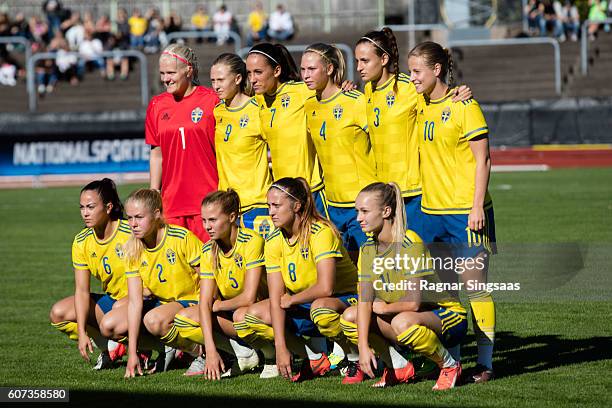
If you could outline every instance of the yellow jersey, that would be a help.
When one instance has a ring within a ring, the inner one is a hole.
[[[252,11],[248,16],[248,25],[252,32],[258,32],[262,30],[263,29],[266,22],[266,15],[262,12],[256,11]]]
[[[306,85],[302,82],[289,81],[280,85],[273,96],[256,95],[256,99],[260,109],[261,131],[268,143],[271,155],[273,176],[275,180],[286,177],[303,177],[309,184],[313,192],[323,188],[323,181],[320,167],[314,146],[308,132],[304,108],[305,100],[314,95],[314,91],[308,89]]]
[[[87,228],[83,230],[75,236],[72,246],[72,263],[74,268],[80,270],[87,270],[97,279],[101,282],[103,291],[110,295],[113,299],[117,300],[127,295],[127,284],[125,278],[124,256],[123,245],[131,237],[131,230],[126,220],[119,220],[115,229],[111,237],[104,241],[100,241],[92,228]]]
[[[419,166],[418,140],[415,133],[417,94],[415,87],[410,81],[408,75],[400,72],[397,84],[397,91],[394,90],[395,76],[379,86],[373,91],[371,82],[366,83],[364,91],[367,103],[367,113],[369,132],[376,164],[376,172],[378,180],[385,183],[395,182],[399,185],[403,197],[415,196],[421,194],[421,186]]]
[[[426,102],[423,96],[419,96],[417,121],[420,147],[420,157],[423,186],[422,211],[431,214],[469,214],[473,204],[475,181],[476,162],[468,142],[476,137],[488,134],[488,127],[478,103],[473,99],[460,102],[452,102],[453,88],[443,98]],[[483,206],[488,209],[492,204],[491,197],[487,191]]]
[[[153,295],[163,303],[181,300],[199,301],[199,282],[198,275],[194,269],[200,264],[200,258],[202,243],[193,233],[185,228],[174,225],[165,225],[164,234],[160,244],[151,249],[145,248],[140,259],[136,262],[128,262],[125,274],[127,278],[141,277],[144,287],[149,289]]]
[[[321,260],[329,258],[337,258],[334,291],[335,295],[351,293],[355,293],[356,289],[357,271],[340,239],[332,229],[324,223],[316,222],[311,227],[309,239],[307,247],[302,247],[298,241],[292,244],[288,242],[280,229],[276,229],[266,240],[265,249],[265,262],[267,273],[281,273],[286,287],[288,291],[295,294],[303,291],[314,285],[317,280],[317,271],[316,264]]]
[[[212,244],[211,240],[202,246],[202,253],[200,265],[200,279],[214,279],[221,295],[225,299],[230,299],[239,295],[243,292],[247,271],[265,264],[264,257],[264,240],[255,231],[245,228],[239,228],[235,245],[227,255],[220,251],[218,252],[218,265],[213,265],[211,253]]]
[[[366,105],[364,95],[357,91],[344,92],[339,91],[328,99],[319,100],[314,95],[305,102],[305,110],[309,131],[322,167],[325,181],[325,190],[328,204],[337,207],[353,207],[356,196],[363,187],[376,181],[375,164],[369,137],[367,131]]]
[[[411,230],[406,230],[401,246],[391,245],[382,252],[378,253],[376,244],[371,236],[360,248],[358,267],[358,280],[361,286],[359,296],[361,300],[368,301],[381,300],[388,303],[412,300],[411,293],[417,294],[421,304],[420,310],[431,310],[441,306],[457,312],[466,313],[458,299],[439,286],[441,282],[434,269],[432,259],[424,243],[417,233]],[[412,286],[407,282],[412,282]]]
[[[267,151],[267,145],[261,134],[258,104],[253,98],[240,107],[230,108],[222,101],[214,108],[215,126],[215,140],[216,156],[219,179],[219,190],[225,190],[230,187],[238,193],[241,203],[241,211],[245,212],[253,208],[267,208],[266,194],[272,180],[268,164]]]

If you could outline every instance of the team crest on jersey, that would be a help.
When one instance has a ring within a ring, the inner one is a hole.
[[[309,256],[309,248],[307,247],[302,247],[301,250],[301,254],[304,259],[307,260]]]
[[[201,108],[197,107],[191,111],[191,119],[193,123],[197,123],[202,119],[203,115],[203,111]]]
[[[174,265],[175,264],[177,259],[176,254],[172,249],[168,249],[166,253],[166,255],[168,262],[172,265]]]
[[[238,268],[242,268],[243,264],[243,258],[240,254],[236,254],[234,257],[234,261]]]
[[[271,227],[267,219],[264,218],[258,228],[258,232],[260,236],[261,236],[265,239],[268,235],[270,232]]]
[[[386,102],[388,107],[391,108],[393,105],[395,101],[395,95],[393,91],[390,91],[386,96]]]
[[[286,109],[289,106],[291,98],[290,97],[288,94],[283,94],[281,97],[281,106]]]
[[[441,115],[441,119],[442,123],[445,123],[450,119],[451,113],[450,107],[446,107],[443,111]]]
[[[343,110],[342,106],[338,104],[333,109],[333,115],[336,120],[340,120],[341,119],[343,114]]]
[[[240,118],[239,124],[240,128],[245,128],[248,124],[249,120],[249,116],[246,114]]]
[[[118,258],[123,259],[124,255],[124,253],[122,245],[119,243],[118,242],[115,248],[115,252]]]

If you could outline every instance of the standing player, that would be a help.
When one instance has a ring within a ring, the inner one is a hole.
[[[110,311],[118,300],[124,304],[127,291],[123,260],[124,256],[123,245],[130,236],[129,226],[123,218],[123,208],[116,190],[115,184],[111,179],[107,178],[91,182],[81,189],[80,200],[80,212],[86,228],[76,235],[72,247],[72,260],[75,277],[75,295],[63,299],[54,304],[50,312],[51,325],[78,342],[78,349],[84,359],[89,362],[89,353],[93,352],[90,335],[94,340],[101,352],[94,369],[111,368],[113,360],[120,356],[125,349],[123,345],[118,345],[100,334],[99,325],[104,315]],[[90,275],[101,281],[104,295],[90,292]],[[108,346],[114,344],[115,348],[111,357]]]
[[[126,269],[128,292],[128,304],[114,309],[106,315],[101,324],[103,334],[117,339],[128,335],[128,360],[125,376],[132,377],[142,373],[136,349],[145,350],[160,349],[160,356],[154,370],[163,371],[164,355],[162,343],[178,348],[190,349],[193,345],[178,336],[176,328],[173,323],[176,313],[182,309],[197,303],[199,295],[198,279],[201,242],[193,233],[184,228],[163,223],[162,197],[157,191],[149,189],[139,189],[132,193],[126,201],[126,212],[132,235],[125,245]],[[151,297],[143,300],[143,286],[149,289]],[[147,330],[147,334],[141,335],[141,324]]]
[[[320,334],[337,342],[348,344],[342,333],[339,322],[341,313],[351,304],[356,303],[356,269],[343,246],[335,226],[316,212],[314,201],[306,180],[299,178],[283,178],[273,183],[268,193],[270,214],[277,229],[266,239],[265,256],[269,294],[270,298],[250,306],[244,319],[252,333],[251,338],[244,337],[248,341],[252,339],[274,341],[276,350],[276,363],[281,376],[296,382],[323,375],[330,370],[330,362],[325,353],[314,352],[306,346],[301,336],[316,336]],[[289,350],[301,357],[306,357],[300,371],[293,377],[291,367],[291,355]]]
[[[359,345],[359,370],[373,378],[377,362],[370,346],[382,355],[386,354],[389,342],[409,347],[415,352],[421,354],[437,363],[441,371],[434,390],[452,389],[461,373],[461,365],[451,355],[445,346],[458,344],[467,329],[466,312],[459,302],[446,293],[421,290],[421,283],[435,284],[440,283],[428,260],[428,254],[420,237],[413,231],[405,229],[404,207],[399,186],[394,183],[387,184],[378,182],[368,186],[359,193],[356,201],[359,223],[373,236],[360,248],[359,273],[359,302],[357,307],[351,307],[344,312],[342,322],[344,334]],[[415,368],[410,361],[403,367],[395,370],[389,366],[385,368],[382,378],[374,387],[385,387],[409,382],[415,378]]]
[[[299,81],[299,75],[294,61],[286,47],[280,44],[261,43],[254,46],[249,52],[246,61],[248,76],[254,90],[259,108],[262,133],[269,145],[272,162],[272,172],[275,180],[287,177],[302,177],[307,181],[314,195],[317,209],[322,214],[327,215],[322,174],[314,146],[308,132],[304,107],[305,101],[314,94],[304,83]]]
[[[341,87],[344,79],[345,71],[345,63],[341,50],[331,45],[319,43],[308,46],[301,59],[301,74],[308,88],[315,91],[316,95],[306,100],[305,109],[308,127],[310,133],[323,169],[329,217],[343,235],[344,245],[350,254],[356,253],[367,238],[356,220],[354,208],[354,201],[360,189],[376,180],[374,159],[372,155],[371,146],[367,131],[366,102],[363,94],[357,91],[342,91]]]
[[[483,260],[484,263],[474,262],[473,266],[461,274],[462,282],[472,281],[484,284],[487,278],[488,254],[494,253],[495,233],[493,206],[488,190],[490,163],[488,136],[488,127],[478,103],[472,99],[461,102],[453,102],[451,98],[455,91],[451,86],[453,65],[450,53],[437,43],[425,42],[417,46],[410,52],[408,60],[412,79],[418,93],[424,95],[419,98],[418,132],[423,183],[423,194],[422,209],[425,215],[424,241],[429,242],[444,242],[454,245],[452,249],[456,256]],[[475,290],[468,293],[478,344],[478,365],[471,379],[476,382],[485,382],[493,378],[492,357],[495,328],[495,307],[490,293],[485,290]]]
[[[236,355],[240,372],[244,372],[258,366],[259,360],[256,350],[237,344],[238,332],[247,330],[243,318],[247,309],[263,293],[259,289],[263,288],[261,279],[264,267],[264,240],[253,230],[239,227],[236,222],[241,209],[239,195],[232,189],[207,194],[202,203],[202,218],[205,229],[211,238],[209,242],[203,245],[200,263],[200,304],[181,310],[175,317],[175,325],[183,338],[205,346],[206,361],[199,374],[205,374],[207,379],[219,379],[226,369],[217,349]],[[191,375],[197,374],[193,368]],[[202,366],[201,356],[199,365]]]
[[[209,192],[217,189],[218,179],[215,155],[214,138],[215,121],[212,110],[219,101],[212,90],[198,85],[198,63],[194,51],[185,46],[173,44],[168,46],[161,54],[159,62],[161,80],[166,88],[166,92],[154,97],[148,105],[145,127],[146,143],[151,146],[150,165],[150,188],[161,191],[168,223],[182,226],[188,228],[204,241],[208,239],[200,220],[200,200]]]
[[[266,192],[272,182],[272,176],[268,167],[267,145],[261,133],[258,104],[247,89],[248,80],[244,61],[235,54],[223,53],[215,60],[211,69],[211,77],[212,87],[222,101],[214,108],[215,124],[215,141],[219,174],[219,189],[224,190],[231,187],[239,194],[242,205],[240,218],[243,226],[257,231],[265,238],[270,231],[271,226],[267,211]]]
[[[418,139],[415,132],[417,94],[409,76],[399,71],[399,53],[395,37],[391,29],[386,27],[379,31],[370,31],[358,40],[355,50],[355,56],[357,60],[357,69],[361,77],[366,83],[364,91],[367,109],[368,127],[374,155],[378,180],[385,183],[395,182],[400,186],[406,209],[407,224],[409,228],[421,235],[423,224],[423,218],[421,210],[421,187],[418,146]],[[466,99],[472,95],[467,89],[461,96],[466,95],[461,99]]]

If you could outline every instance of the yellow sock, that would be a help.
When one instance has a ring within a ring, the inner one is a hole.
[[[274,341],[274,335],[273,328],[265,323],[260,319],[253,315],[247,313],[245,316],[245,322],[248,326],[254,333],[255,337],[261,338],[268,341]]]
[[[178,337],[185,340],[202,345],[204,345],[204,340],[202,330],[200,324],[193,320],[177,313],[174,320],[174,325],[176,328],[178,333]]]
[[[333,339],[343,332],[340,323],[340,314],[335,310],[327,308],[317,308],[310,311],[310,317],[317,327],[320,333],[325,337]]]
[[[472,311],[473,320],[475,325],[475,330],[478,338],[483,337],[487,339],[492,343],[494,342],[495,332],[495,324],[496,320],[495,315],[495,306],[491,294],[485,291],[468,294],[468,297]]]
[[[457,364],[450,354],[442,344],[434,331],[422,325],[413,325],[405,331],[397,336],[398,343],[411,347],[414,352],[424,355],[432,360],[441,367],[447,367]]]
[[[358,345],[358,336],[357,327],[356,323],[350,322],[341,317],[339,322],[342,332],[347,339],[353,344]]]
[[[69,336],[70,339],[76,341],[78,340],[78,336],[77,323],[72,321],[63,321],[61,322],[55,323],[51,323],[52,326]]]

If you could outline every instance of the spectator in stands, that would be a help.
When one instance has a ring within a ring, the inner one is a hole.
[[[108,49],[113,50],[128,50],[130,46],[130,28],[128,22],[128,16],[127,12],[124,8],[120,8],[117,13],[116,30],[110,38],[109,40]],[[123,57],[115,56],[116,57],[106,59],[106,71],[108,80],[115,80],[115,69],[118,64],[120,67],[120,80],[127,80],[129,72],[129,61],[127,57]]]
[[[112,24],[108,15],[103,15],[98,18],[95,24],[95,37],[99,39],[102,43],[105,50],[110,49],[110,39],[112,35]]]
[[[13,19],[10,24],[10,31],[9,35],[14,36],[19,36],[27,38],[30,38],[29,26],[27,21],[23,12],[18,12]]]
[[[572,41],[577,41],[580,27],[580,18],[578,10],[573,1],[569,0],[562,1],[554,1],[553,6],[554,6],[558,21],[562,23],[564,30],[564,36],[569,36]]]
[[[282,41],[288,40],[292,38],[294,34],[294,25],[292,16],[285,8],[284,4],[278,4],[275,11],[271,13],[269,20],[268,36],[273,40]]]
[[[4,59],[4,57],[0,56],[0,85],[11,86],[15,86],[17,82],[16,83],[16,79],[17,67]]]
[[[589,40],[595,40],[595,35],[599,29],[602,23],[607,17],[606,15],[607,11],[608,5],[607,1],[603,0],[589,0],[589,9],[588,18],[591,22],[588,28]]]
[[[217,35],[217,45],[221,45],[225,44],[228,40],[233,17],[231,12],[227,8],[223,3],[213,16],[213,27],[214,31]]]
[[[146,16],[148,27],[144,39],[144,53],[157,53],[162,45],[162,43],[166,44],[165,37],[165,27],[164,22],[157,8],[151,8],[147,11]]]
[[[49,46],[49,51],[56,51],[55,64],[56,74],[58,79],[70,81],[71,85],[77,85],[79,82],[77,74],[77,66],[78,60],[77,56],[70,52],[69,44],[60,30],[57,30]]]
[[[58,79],[56,72],[55,61],[52,59],[45,59],[40,61],[35,68],[35,74],[38,94],[42,96],[46,95],[44,94],[53,92],[56,83]],[[45,47],[42,43],[38,51],[45,51]]]
[[[210,18],[206,10],[206,6],[200,5],[191,17],[191,21],[192,29],[199,32],[206,32],[211,31],[210,22]],[[196,43],[202,43],[202,39],[198,38]]]
[[[169,34],[175,32],[181,31],[182,27],[182,20],[180,16],[176,10],[171,10],[169,15],[165,18],[164,25],[164,30],[166,34]]]
[[[43,11],[46,17],[47,23],[49,28],[50,36],[54,35],[55,31],[60,30],[62,22],[68,17],[68,10],[64,9],[59,1],[55,0],[44,0],[42,7]]]
[[[82,79],[85,72],[86,67],[89,66],[97,69],[102,77],[105,77],[105,64],[101,54],[103,51],[103,46],[100,40],[93,37],[93,32],[89,31],[85,31],[85,36],[79,47],[79,61],[77,67],[78,76]]]
[[[68,18],[67,18],[63,21],[62,22],[60,27],[64,34],[73,26],[81,23],[81,16],[80,12],[76,11],[69,13]]]
[[[33,43],[32,45],[33,51],[39,50],[41,46],[47,43],[48,37],[48,24],[42,20],[39,16],[32,16],[29,20],[29,29]]]
[[[524,13],[526,20],[527,18],[529,33],[530,35],[534,35],[539,31],[540,23],[541,18],[542,20],[542,15],[541,11],[539,7],[539,2],[536,0],[529,0],[525,6]]]
[[[248,23],[247,44],[249,47],[253,46],[255,42],[263,41],[265,38],[267,27],[267,17],[263,10],[263,6],[261,1],[256,1],[253,9],[250,13],[248,17]]]
[[[83,14],[83,26],[85,30],[85,31],[89,31],[93,33],[95,33],[95,21],[93,15],[91,11],[85,11]]]
[[[85,29],[81,21],[80,17],[80,13],[74,12],[68,21],[70,21],[70,26],[65,32],[65,36],[67,40],[71,50],[78,51],[79,47],[85,36]]]
[[[131,16],[128,21],[130,28],[130,39],[132,48],[136,48],[140,49],[144,48],[144,36],[147,31],[147,20],[141,15],[140,9],[134,8]]]
[[[557,14],[551,0],[543,0],[540,4],[539,8],[542,12],[543,18],[540,19],[539,24],[540,32],[540,36],[543,37],[547,35],[549,26],[553,28],[553,35],[561,41],[565,41],[565,36],[563,32],[563,25],[561,21],[557,18]]]

